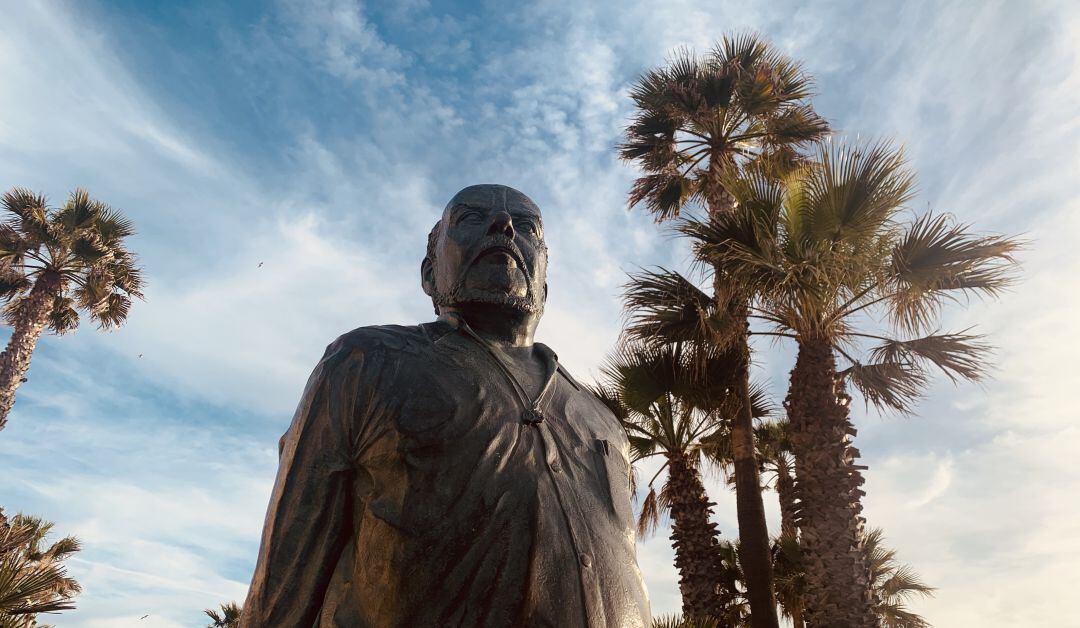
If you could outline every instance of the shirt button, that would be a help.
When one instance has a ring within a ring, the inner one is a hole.
[[[591,566],[592,562],[591,557],[587,554],[582,554],[580,557],[580,561],[583,566],[587,568]]]
[[[557,462],[553,462],[550,466],[551,470],[556,473],[561,471],[561,465]]]

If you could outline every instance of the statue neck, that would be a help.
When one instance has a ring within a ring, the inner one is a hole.
[[[498,305],[478,303],[472,303],[453,306],[443,306],[440,310],[440,318],[455,325],[453,318],[458,317],[464,320],[476,334],[499,349],[512,353],[516,353],[515,349],[531,349],[534,342],[534,333],[539,321],[539,315],[535,313],[524,313],[516,309]]]

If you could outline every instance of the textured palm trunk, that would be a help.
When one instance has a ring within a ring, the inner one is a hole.
[[[6,425],[7,418],[14,404],[15,393],[29,368],[33,352],[48,320],[60,282],[59,276],[52,274],[44,274],[38,279],[23,303],[14,325],[14,329],[7,346],[0,356],[0,430]]]
[[[669,473],[668,484],[671,497],[672,543],[675,553],[675,565],[679,573],[679,583],[683,606],[683,616],[701,618],[711,617],[723,621],[732,596],[724,584],[725,572],[720,551],[719,534],[716,524],[711,521],[712,508],[696,468],[690,465],[686,457],[679,453],[668,453],[667,457]]]
[[[878,628],[879,622],[874,612],[868,571],[861,545],[864,519],[861,515],[862,468],[853,464],[859,453],[850,443],[855,431],[848,418],[848,398],[838,381],[832,345],[823,338],[800,338],[797,362],[792,372],[786,405],[791,424],[791,439],[795,457],[796,493],[799,508],[796,523],[798,527],[807,581],[806,621],[812,627],[849,628]]]
[[[731,433],[736,491],[737,518],[739,526],[739,558],[743,573],[751,615],[751,628],[779,628],[774,589],[769,538],[754,440],[752,411],[749,393],[749,368],[750,362],[748,308],[744,302],[726,305],[741,329],[734,352],[737,362],[729,391],[742,402],[732,421]],[[716,216],[734,210],[734,198],[720,188],[714,192],[709,204],[710,214]],[[720,161],[714,158],[710,164],[714,181],[719,179]],[[717,272],[715,279],[714,293],[718,296],[725,292],[719,289],[722,279]]]
[[[796,512],[795,492],[794,479],[791,474],[790,462],[786,458],[782,458],[776,462],[777,484],[777,491],[781,517],[781,534],[795,538],[797,534],[797,527],[795,522]]]

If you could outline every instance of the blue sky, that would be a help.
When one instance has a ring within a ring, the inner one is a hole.
[[[961,303],[945,316],[948,329],[977,325],[998,347],[994,378],[981,386],[937,384],[915,418],[883,418],[857,410],[858,442],[868,466],[867,516],[938,592],[915,608],[939,626],[1078,625],[1070,602],[1080,543],[1076,370],[1080,213],[1073,188],[1080,172],[1080,9],[1074,3],[640,2],[534,2],[512,8],[503,3],[310,1],[184,3],[0,0],[0,189],[27,185],[59,203],[77,185],[127,212],[140,228],[134,241],[151,283],[125,329],[105,335],[87,327],[70,336],[42,340],[8,426],[0,435],[0,506],[45,516],[86,543],[70,570],[86,586],[77,611],[55,617],[58,627],[200,626],[201,609],[244,596],[276,463],[276,448],[310,369],[334,336],[359,325],[429,320],[430,304],[417,285],[426,234],[448,197],[468,183],[499,182],[519,187],[542,206],[551,253],[549,309],[538,333],[582,379],[590,379],[619,331],[618,291],[626,271],[651,264],[686,267],[687,250],[624,201],[635,170],[618,162],[612,149],[631,109],[626,90],[637,75],[683,45],[704,50],[727,31],[756,30],[797,59],[818,79],[817,107],[847,139],[890,137],[904,144],[921,182],[913,210],[947,210],[984,231],[1022,233],[1034,243],[1024,255],[1024,281],[998,303]],[[679,605],[666,530],[638,546],[655,611],[672,612]],[[781,396],[792,357],[787,347],[765,344],[759,374]],[[710,477],[721,530],[736,533],[732,496]]]

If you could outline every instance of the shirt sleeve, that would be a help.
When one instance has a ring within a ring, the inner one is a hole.
[[[363,380],[364,354],[359,349],[347,347],[339,340],[330,346],[310,377],[289,429],[280,442],[279,468],[267,511],[256,568],[243,610],[241,624],[242,628],[308,628],[315,625],[327,588],[352,529],[353,429],[364,413],[357,400],[370,394],[370,388]]]

